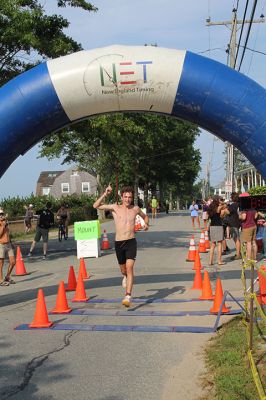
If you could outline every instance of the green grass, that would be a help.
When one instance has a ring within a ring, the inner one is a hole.
[[[207,368],[207,372],[203,377],[203,387],[208,394],[202,397],[201,400],[258,400],[259,398],[249,365],[248,357],[246,356],[247,348],[246,327],[242,321],[242,317],[236,317],[222,327],[210,341],[208,347],[205,352],[205,356]],[[265,345],[265,340],[259,333],[257,327],[254,328],[254,347],[255,361],[258,361],[258,367],[260,372],[265,370],[265,360],[266,356]],[[261,373],[261,377],[265,389],[266,384],[265,373]],[[264,335],[266,331],[264,326]]]

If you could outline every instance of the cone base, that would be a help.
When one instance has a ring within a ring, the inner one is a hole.
[[[14,274],[11,275],[18,276],[22,276],[29,275],[29,273],[25,272],[27,273],[23,273],[17,274],[16,273]]]
[[[88,298],[84,298],[86,299],[82,298],[82,299],[75,298],[70,301],[75,302],[86,302],[90,299]]]
[[[222,311],[220,312],[222,313],[226,313],[230,312],[230,309],[226,308],[228,307],[223,307]],[[210,312],[214,314],[218,314],[219,310],[214,310],[216,309],[212,308],[211,307]]]
[[[49,314],[67,314],[71,312],[73,310],[70,308],[68,309],[62,310],[58,310],[54,309],[49,312]]]
[[[194,262],[196,260],[194,259],[186,259],[186,262]]]
[[[29,324],[29,328],[48,328],[52,326],[54,324],[51,322],[47,322],[49,323],[35,324],[33,323]]]
[[[77,289],[75,288],[66,288],[65,291],[75,291]]]
[[[202,287],[191,287],[191,290],[202,290]]]
[[[111,248],[108,246],[104,247],[101,247],[101,250],[109,250]]]

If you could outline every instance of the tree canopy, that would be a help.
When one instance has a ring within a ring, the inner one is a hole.
[[[59,57],[82,49],[82,46],[64,33],[64,29],[69,26],[69,21],[60,15],[55,14],[50,16],[46,14],[43,6],[41,2],[37,0],[2,0],[0,3],[0,85],[2,85],[20,73],[34,66],[45,59]],[[97,8],[90,3],[84,0],[52,0],[60,7],[78,7],[86,11],[97,11]]]
[[[160,185],[161,190],[171,187],[181,195],[189,192],[198,174],[200,166],[200,152],[192,147],[199,132],[195,125],[169,117],[160,115],[140,113],[117,113],[119,114],[104,115],[92,118],[86,121],[80,122],[63,131],[51,135],[44,139],[40,153],[40,155],[50,158],[63,157],[63,163],[75,163],[81,168],[101,177],[101,185],[103,186],[118,179],[120,185],[129,184],[145,189],[156,190],[156,185]]]

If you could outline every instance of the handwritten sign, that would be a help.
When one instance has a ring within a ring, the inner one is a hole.
[[[97,219],[93,221],[87,221],[75,222],[74,225],[74,236],[75,240],[82,240],[97,239],[101,237],[100,227],[100,223]]]

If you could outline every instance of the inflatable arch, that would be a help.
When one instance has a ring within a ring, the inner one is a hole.
[[[266,90],[249,78],[222,64],[207,58],[185,51],[152,47],[128,47],[119,45],[87,51],[83,51],[43,63],[13,79],[0,89],[0,177],[19,155],[24,153],[48,134],[74,122],[97,114],[120,111],[137,111],[163,113],[193,122],[224,140],[228,141],[238,148],[244,154],[266,179]]]

